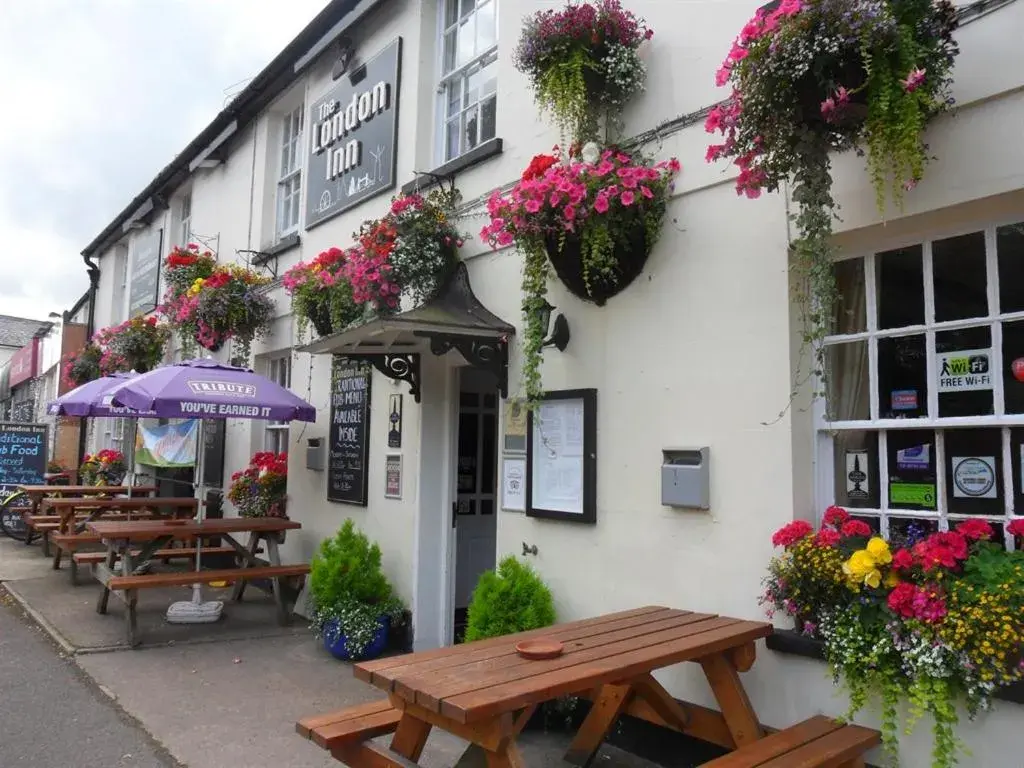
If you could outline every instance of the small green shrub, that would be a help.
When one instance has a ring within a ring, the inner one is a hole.
[[[522,563],[513,556],[509,556],[501,561],[496,571],[487,571],[481,577],[474,591],[468,611],[468,624],[465,637],[466,642],[491,637],[495,637],[543,627],[553,624],[556,618],[552,596],[549,590],[537,574],[527,565]]]
[[[313,604],[312,627],[318,636],[322,636],[327,625],[334,621],[339,622],[339,631],[346,637],[346,649],[352,658],[358,658],[373,639],[380,618],[385,616],[395,619],[401,616],[403,608],[401,601],[394,596],[393,588],[381,568],[381,549],[356,528],[352,520],[347,520],[334,537],[323,541],[311,564],[310,595]]]

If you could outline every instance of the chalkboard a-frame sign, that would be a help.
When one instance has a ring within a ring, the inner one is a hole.
[[[332,359],[332,378],[327,485],[327,501],[366,506],[368,497],[369,430],[372,370],[367,366],[347,360],[344,356],[335,355]]]

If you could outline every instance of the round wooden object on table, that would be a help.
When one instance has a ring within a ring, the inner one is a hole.
[[[538,638],[522,641],[515,646],[516,651],[521,657],[531,660],[542,660],[555,658],[561,655],[564,650],[564,645],[560,641],[550,638]]]

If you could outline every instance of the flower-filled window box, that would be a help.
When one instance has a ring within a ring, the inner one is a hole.
[[[544,332],[540,319],[551,268],[572,294],[600,305],[627,287],[640,274],[659,235],[674,174],[680,169],[677,159],[653,163],[638,154],[587,143],[579,153],[560,157],[559,153],[535,156],[512,191],[505,196],[496,191],[487,203],[490,221],[480,233],[494,248],[517,244],[524,254],[522,290],[524,319],[526,330],[524,344],[524,380],[528,401],[535,401],[542,391],[539,369]]]
[[[912,722],[926,713],[933,717],[933,767],[946,768],[956,763],[959,744],[955,730],[958,722],[957,703],[962,702],[972,718],[988,707],[995,693],[1024,681],[1024,552],[1020,549],[1024,532],[1024,519],[1009,522],[1004,534],[1015,541],[1016,550],[1006,550],[1003,533],[982,520],[968,519],[949,531],[935,532],[894,550],[865,523],[836,506],[826,511],[820,531],[803,521],[792,522],[775,533],[772,543],[784,552],[772,560],[762,602],[793,617],[799,632],[823,642],[824,654],[837,681],[846,687],[850,696],[850,718],[876,695],[881,697],[883,744],[893,758],[898,758],[897,704],[905,698],[909,703]]]
[[[802,289],[798,297],[806,327],[805,342],[818,352],[818,364],[825,372],[820,342],[829,329],[838,295],[832,269],[832,223],[837,209],[831,193],[830,152],[854,148],[865,153],[880,212],[890,196],[896,203],[921,180],[928,156],[923,134],[928,121],[950,106],[951,69],[958,50],[952,34],[956,24],[956,12],[950,1],[908,2],[901,0],[781,0],[772,10],[760,9],[741,31],[717,76],[717,84],[733,88],[726,103],[710,112],[705,129],[723,134],[725,142],[708,147],[707,160],[730,159],[739,169],[737,192],[752,198],[791,182],[799,237],[793,245],[793,270]]]

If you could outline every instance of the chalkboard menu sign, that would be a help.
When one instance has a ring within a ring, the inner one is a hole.
[[[31,484],[42,484],[47,462],[47,448],[48,428],[46,424],[0,423],[0,498],[4,497],[18,485]]]
[[[156,230],[135,240],[129,291],[129,316],[133,317],[150,312],[156,307],[158,299],[160,268],[160,254],[162,242],[162,230]]]
[[[330,439],[327,476],[328,484],[327,497],[329,501],[366,506],[368,485],[369,429],[372,372],[367,366],[347,360],[344,356],[335,355],[332,360],[332,381]]]
[[[203,426],[204,448],[203,471],[203,484],[219,488],[223,485],[223,480],[225,461],[226,419],[206,419]]]

